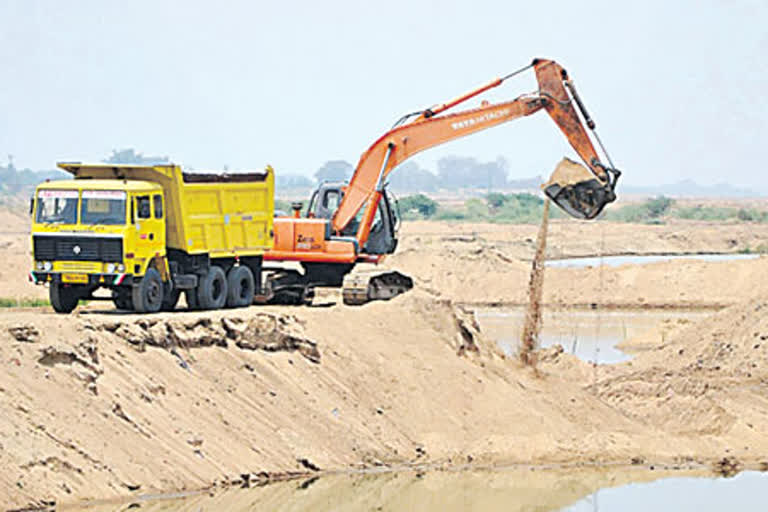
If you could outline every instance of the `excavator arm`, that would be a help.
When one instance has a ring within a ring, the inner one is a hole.
[[[571,171],[567,180],[552,180],[546,185],[545,192],[555,203],[573,216],[581,218],[594,218],[607,203],[615,199],[614,189],[618,171],[602,163],[573,105],[575,101],[590,128],[594,130],[594,123],[588,115],[565,70],[553,60],[535,59],[530,67],[534,68],[539,87],[537,92],[519,97],[511,101],[484,105],[478,108],[442,115],[445,111],[502,83],[516,73],[496,79],[481,87],[448,102],[417,113],[415,119],[392,129],[376,140],[362,156],[352,177],[341,202],[332,219],[332,229],[339,234],[356,217],[361,208],[365,208],[356,237],[361,246],[367,241],[387,176],[400,164],[417,153],[444,143],[545,109],[589,169],[580,173]]]

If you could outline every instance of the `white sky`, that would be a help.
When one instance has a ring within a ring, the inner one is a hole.
[[[724,182],[768,191],[768,173],[762,169],[768,121],[768,105],[765,94],[768,77],[768,2],[756,1],[535,2],[493,1],[239,1],[69,1],[0,0],[0,163],[11,152],[18,167],[52,168],[57,160],[100,160],[114,148],[133,147],[146,154],[169,155],[173,160],[198,168],[254,168],[270,162],[278,171],[311,175],[325,160],[344,159],[352,162],[402,114],[441,102],[524,65],[536,56],[554,58],[569,70],[627,184],[650,185],[690,178],[704,184]],[[570,148],[544,112],[425,152],[414,160],[432,171],[438,158],[451,154],[492,160],[501,154],[511,163],[511,178],[547,174]],[[506,83],[490,99],[509,99],[536,88],[532,74]]]

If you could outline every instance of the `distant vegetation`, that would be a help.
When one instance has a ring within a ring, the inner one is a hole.
[[[491,193],[483,197],[466,200],[461,206],[444,206],[422,194],[406,196],[399,199],[400,209],[405,220],[420,220],[425,219],[451,221],[503,223],[523,224],[540,222],[543,211],[544,198],[528,193]],[[615,222],[654,224],[662,224],[671,219],[740,222],[768,222],[768,211],[762,211],[752,208],[734,208],[699,206],[691,207],[678,207],[673,199],[662,196],[649,199],[641,203],[622,206],[615,205],[604,213],[599,219]],[[562,218],[567,216],[557,208],[551,208],[550,213],[551,218]]]
[[[38,172],[28,169],[17,169],[13,163],[12,158],[9,158],[9,163],[4,167],[0,165],[0,196],[24,196],[37,184],[47,179],[61,179],[70,175],[63,171],[55,170],[49,170]],[[0,201],[1,204],[5,201]]]
[[[543,199],[535,195],[527,193],[515,193],[511,194],[493,193],[481,198],[468,199],[461,207],[444,207],[424,195],[415,195],[403,197],[399,201],[400,209],[405,220],[426,219],[471,222],[510,223],[539,223],[543,212]],[[551,209],[551,215],[556,218],[563,215]]]
[[[46,299],[40,299],[20,298],[22,299],[0,297],[0,308],[27,307],[37,307],[50,306],[50,302]]]
[[[675,200],[662,196],[655,198],[649,199],[642,203],[628,205],[609,210],[603,217],[607,220],[622,222],[661,224],[670,219],[709,221],[752,222],[764,223],[768,222],[768,211],[763,211],[752,208],[720,207],[697,205],[699,206],[677,206]]]

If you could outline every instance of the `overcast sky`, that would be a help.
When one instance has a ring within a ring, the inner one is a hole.
[[[0,0],[0,163],[11,152],[18,167],[52,168],[58,160],[101,160],[114,148],[133,147],[146,154],[163,155],[196,168],[255,168],[271,163],[278,172],[311,174],[328,159],[345,159],[355,164],[361,153],[402,114],[441,102],[528,63],[534,56],[554,58],[569,70],[627,184],[650,185],[690,178],[704,184],[724,182],[768,191],[768,173],[763,167],[768,120],[768,1],[684,1],[604,2],[572,1],[527,2],[470,0],[429,2],[416,0],[356,1],[68,1]],[[544,112],[429,150],[414,160],[432,171],[438,158],[452,154],[490,160],[502,156],[510,162],[510,178],[548,174],[560,158],[573,152]],[[489,99],[508,99],[536,89],[533,74],[506,82]]]

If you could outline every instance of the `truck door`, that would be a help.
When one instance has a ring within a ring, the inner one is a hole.
[[[136,231],[136,264],[142,268],[138,272],[134,269],[135,273],[142,272],[146,267],[146,263],[156,255],[165,256],[165,240],[164,205],[161,193],[136,195],[133,202],[132,215]]]

